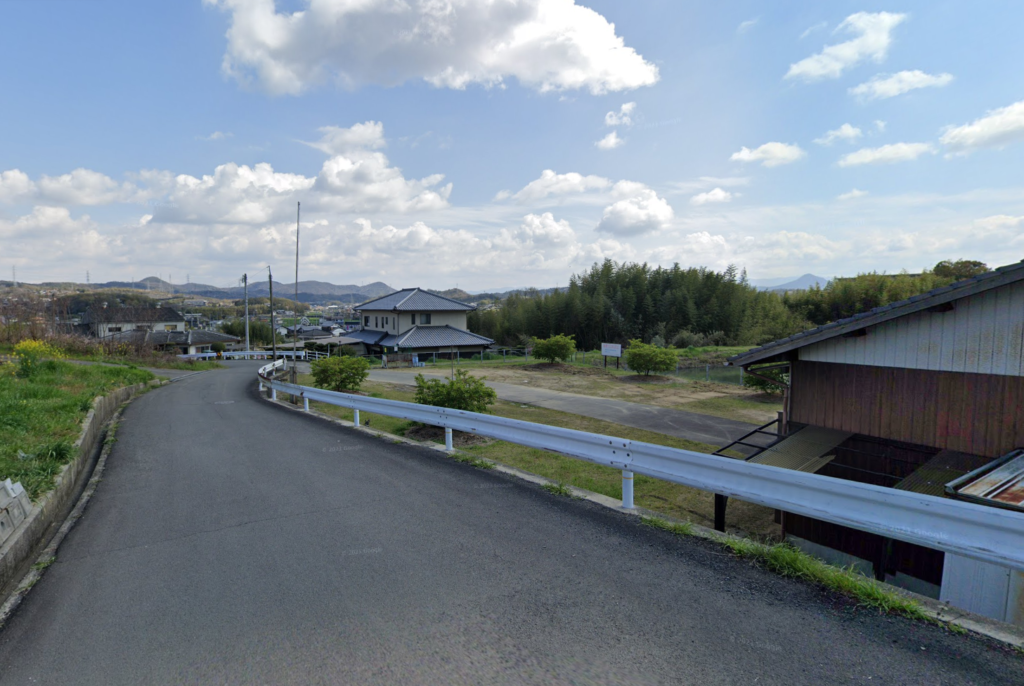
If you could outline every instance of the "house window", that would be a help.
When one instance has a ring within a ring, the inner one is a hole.
[[[364,326],[367,327],[369,326],[369,316],[364,316]]]
[[[376,316],[374,318],[374,326],[375,330],[380,328],[379,321],[380,317]]]
[[[414,313],[412,314],[411,315],[411,324],[414,325],[416,324],[416,314]]]
[[[177,331],[177,325],[165,325],[164,328],[165,331]]]
[[[420,315],[420,323],[428,325],[431,324],[431,313],[424,313]]]
[[[120,332],[122,331],[122,327],[118,326],[110,326],[112,327],[108,327],[108,333],[115,333]]]

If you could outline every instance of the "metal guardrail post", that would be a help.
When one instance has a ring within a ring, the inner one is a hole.
[[[634,509],[634,476],[632,471],[626,470],[622,470],[622,507],[625,509]]]
[[[276,401],[277,397],[277,391],[272,386],[271,391],[271,399]]]
[[[304,411],[309,412],[309,402],[308,398],[304,397],[303,398],[303,407]]]
[[[353,410],[354,414],[354,424],[357,426],[361,425],[360,424],[360,419],[359,412],[358,408]]]
[[[452,429],[445,427],[445,446],[447,451],[453,451],[453,442]]]

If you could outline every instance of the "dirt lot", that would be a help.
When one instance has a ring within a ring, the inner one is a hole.
[[[597,397],[605,397],[720,416],[755,423],[765,423],[772,420],[782,408],[779,398],[768,397],[739,386],[695,381],[677,380],[670,377],[646,377],[616,374],[600,368],[575,365],[541,363],[530,365],[489,366],[469,369],[470,374],[486,378],[490,381],[528,386]]]

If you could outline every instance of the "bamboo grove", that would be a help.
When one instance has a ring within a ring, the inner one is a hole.
[[[544,338],[557,334],[574,335],[579,349],[595,350],[603,342],[625,342],[632,339],[679,347],[710,345],[759,345],[821,324],[894,302],[987,270],[984,264],[969,261],[943,262],[919,274],[868,274],[832,280],[826,287],[785,293],[759,290],[748,283],[745,273],[732,266],[720,272],[705,268],[659,267],[608,260],[570,278],[568,287],[545,295],[527,293],[510,295],[495,308],[470,313],[469,328],[504,345],[520,345],[530,337]]]

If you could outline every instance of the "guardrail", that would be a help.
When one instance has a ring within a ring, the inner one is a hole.
[[[356,424],[361,410],[445,428],[446,446],[450,451],[452,429],[555,452],[622,470],[624,508],[633,508],[632,478],[636,473],[798,514],[1024,571],[1024,514],[958,501],[823,476],[625,439],[477,413],[335,392],[277,381],[269,376],[270,371],[284,364],[280,360],[259,369],[260,388],[269,387],[273,399],[279,391],[301,397],[306,411],[311,400],[354,410]]]
[[[187,354],[180,354],[176,356],[180,359],[193,360],[213,359],[220,357],[224,359],[271,359],[275,357],[272,351],[226,351],[219,354],[214,352]],[[277,351],[277,358],[290,358],[307,359],[306,351]]]

